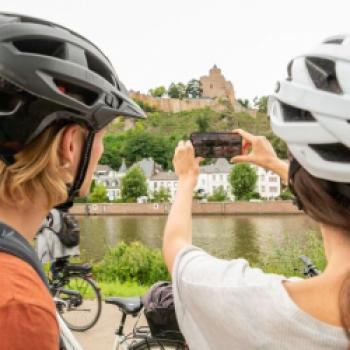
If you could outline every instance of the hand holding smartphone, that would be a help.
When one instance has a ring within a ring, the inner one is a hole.
[[[212,158],[225,158],[230,159],[238,155],[242,155],[242,137],[239,133],[225,132],[214,132],[200,133],[196,132],[191,134],[190,139],[192,143],[195,150],[195,157]]]

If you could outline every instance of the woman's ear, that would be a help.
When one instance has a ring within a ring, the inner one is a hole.
[[[77,124],[73,124],[66,127],[62,137],[61,144],[61,153],[63,165],[67,168],[71,168],[75,172],[76,169],[80,160],[81,152],[83,146],[84,136],[84,132],[81,126]]]

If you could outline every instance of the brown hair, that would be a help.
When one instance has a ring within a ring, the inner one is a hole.
[[[15,204],[17,206],[25,205],[33,201],[37,193],[44,193],[46,198],[46,203],[41,204],[49,209],[58,204],[65,201],[67,197],[67,183],[71,182],[72,178],[68,170],[64,167],[63,160],[60,153],[60,147],[65,127],[58,130],[57,126],[52,126],[47,129],[27,146],[25,149],[16,154],[14,163],[8,166],[0,161],[0,203],[7,206]]]
[[[301,168],[295,174],[292,184],[294,190],[306,213],[311,217],[318,222],[342,229],[350,234],[350,199],[349,199],[336,192],[334,182],[317,178],[308,173],[305,169]],[[350,270],[343,281],[339,295],[339,306],[341,321],[346,335],[350,341]]]

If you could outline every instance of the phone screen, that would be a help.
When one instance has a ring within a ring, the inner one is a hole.
[[[241,135],[229,132],[210,132],[206,133],[191,133],[190,139],[194,147],[196,157],[211,158],[225,158],[229,159],[242,153],[242,139]]]

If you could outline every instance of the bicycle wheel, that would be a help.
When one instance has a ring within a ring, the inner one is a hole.
[[[159,339],[155,339],[149,338],[151,339],[147,339],[143,340],[136,344],[131,346],[129,350],[145,350],[149,349],[168,350],[187,350],[188,348],[186,344],[182,341],[177,340]]]
[[[75,331],[86,331],[95,325],[99,318],[101,313],[102,305],[101,293],[95,282],[90,278],[82,276],[71,276],[67,284],[57,292],[56,297],[63,302],[57,304],[58,306],[58,310],[69,328]]]

